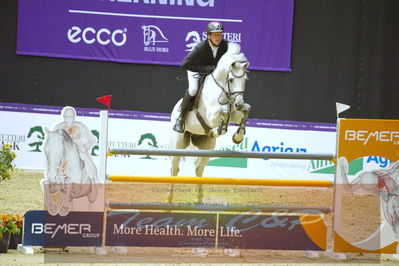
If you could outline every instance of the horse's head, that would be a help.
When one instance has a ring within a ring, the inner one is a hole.
[[[45,130],[46,139],[44,143],[44,153],[46,161],[46,173],[45,178],[56,183],[57,179],[58,174],[59,175],[62,162],[65,157],[66,150],[65,149],[65,145],[66,141],[71,142],[72,140],[65,130],[61,129],[54,131],[49,131],[46,127]]]
[[[236,61],[231,64],[231,67],[227,75],[228,87],[230,92],[234,98],[233,97],[234,103],[234,108],[239,111],[242,110],[244,103],[244,94],[246,87],[246,82],[248,79],[247,72],[247,68],[250,64],[247,62],[242,62]]]
[[[246,81],[248,80],[247,71],[247,67],[250,65],[245,56],[240,50],[240,45],[236,43],[229,43],[228,50],[222,57],[219,62],[216,70],[217,74],[219,78],[225,79],[225,86],[223,86],[223,90],[230,102],[230,104],[234,104],[234,108],[239,111],[242,110],[244,103],[244,94],[246,86]]]

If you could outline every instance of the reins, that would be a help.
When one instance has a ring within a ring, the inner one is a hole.
[[[242,75],[236,75],[232,70],[231,65],[230,67],[226,77],[225,86],[223,86],[214,76],[212,72],[211,75],[213,79],[213,80],[218,87],[222,90],[222,94],[220,95],[218,100],[219,104],[224,105],[228,103],[233,104],[237,95],[243,95],[244,93],[244,91],[231,92],[230,85],[230,81],[229,83],[230,78],[229,74],[231,73],[234,78],[241,78],[249,71],[245,70],[244,71]],[[220,100],[224,92],[228,99],[228,102],[224,103],[220,102],[222,101]],[[227,91],[226,88],[226,84],[227,86]]]

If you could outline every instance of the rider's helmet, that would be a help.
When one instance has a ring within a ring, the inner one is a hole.
[[[209,34],[213,32],[222,32],[222,33],[224,32],[224,28],[222,24],[220,22],[214,21],[212,22],[210,22],[207,26],[207,30],[206,28],[207,34]]]
[[[73,107],[69,106],[67,106],[63,108],[61,112],[61,115],[64,119],[68,127],[71,127],[75,119],[76,115],[76,111]]]

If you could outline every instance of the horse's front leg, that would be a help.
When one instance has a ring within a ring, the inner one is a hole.
[[[237,130],[234,134],[232,138],[233,142],[237,144],[241,143],[246,132],[245,130],[247,121],[251,107],[248,103],[245,103],[242,109],[242,118],[239,124],[239,128]]]
[[[40,183],[43,189],[44,193],[44,201],[50,215],[55,216],[57,213],[58,215],[58,206],[52,201],[51,194],[52,194],[56,192],[56,189],[54,189],[57,184],[51,184],[47,179],[43,179]],[[51,185],[51,189],[50,187]]]
[[[220,135],[224,135],[227,131],[227,127],[228,129],[230,111],[231,109],[229,104],[227,104],[221,106],[221,110],[220,114],[221,116],[221,120],[217,130],[217,134]]]
[[[67,216],[70,210],[70,203],[72,199],[71,195],[72,185],[74,184],[70,183],[65,183],[64,186],[65,193],[62,193],[62,197],[63,197],[59,212],[60,216]]]
[[[206,165],[209,161],[209,158],[207,157],[198,157],[195,164],[196,168],[196,176],[198,177],[202,177],[203,175],[204,169]],[[198,184],[197,187],[197,203],[203,203],[203,198],[204,194],[203,193],[202,184]]]
[[[171,176],[177,176],[179,171],[179,164],[181,157],[179,156],[171,156]],[[167,203],[172,203],[174,195],[173,196],[174,185],[175,184],[171,183],[169,189],[166,200]]]

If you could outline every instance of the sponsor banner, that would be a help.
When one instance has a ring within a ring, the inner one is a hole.
[[[132,212],[112,211],[107,213],[106,232],[106,246],[144,246],[167,247],[198,247],[211,248],[216,246],[216,214],[177,213],[143,212]]]
[[[71,212],[66,216],[52,216],[47,211],[39,210],[31,210],[24,215],[23,242],[23,246],[102,246],[102,240],[103,222],[104,212]]]
[[[248,119],[246,134],[242,143],[237,145],[232,142],[232,136],[237,129],[235,125],[230,125],[227,134],[218,138],[216,144],[216,150],[228,150],[266,152],[308,153],[333,153],[336,149],[336,141],[335,124],[257,119]],[[15,162],[18,168],[35,169],[44,169],[43,143],[45,135],[45,128],[52,130],[56,124],[64,121],[60,114],[63,107],[0,103],[0,123],[7,126],[0,129],[0,141],[11,143],[17,155]],[[334,166],[332,162],[324,160],[294,160],[231,158],[211,158],[204,172],[204,176],[247,178],[323,180],[333,180]],[[110,110],[108,145],[114,148],[141,148],[164,149],[169,147],[169,136],[164,132],[172,132],[172,127],[169,114]],[[170,162],[168,156],[118,155],[112,157],[108,157],[107,172],[114,175],[148,175],[165,176],[170,174]],[[98,109],[80,108],[76,107],[77,113],[76,120],[85,124],[97,139],[99,138],[100,122]],[[179,175],[186,176],[195,176],[194,164],[195,158],[186,156],[181,162]],[[374,157],[355,162],[352,168],[361,169],[367,164],[387,164],[386,159]],[[94,162],[98,167],[99,148],[96,144],[90,152]]]
[[[399,181],[399,156],[398,152],[399,142],[399,120],[339,119],[339,125],[337,155],[336,185],[334,201],[335,210],[334,221],[334,250],[338,252],[383,253],[398,253],[399,249],[398,245],[399,239],[397,235],[399,212],[397,206],[397,201]],[[347,211],[352,202],[357,202],[356,215]],[[348,232],[359,232],[354,239]],[[362,236],[360,232],[365,232]]]
[[[243,51],[251,63],[251,68],[259,70],[290,71],[290,65],[294,0],[137,0],[39,0],[35,1],[19,0],[17,54],[84,59],[112,61],[133,63],[179,65],[185,55],[200,41],[207,38],[205,30],[208,23],[216,20],[222,22],[225,28],[223,39],[242,44]]]
[[[147,246],[170,247],[190,247],[223,248],[266,249],[299,250],[325,250],[326,244],[326,227],[319,216],[303,216],[278,214],[272,215],[246,214],[225,214],[209,213],[205,214],[193,213],[171,213],[127,211],[112,211],[107,213],[106,246]]]
[[[314,215],[299,216],[294,214],[289,214],[282,209],[282,212],[271,215],[261,215],[256,213],[252,214],[219,214],[219,232],[218,239],[219,247],[224,248],[259,249],[292,250],[325,250],[326,246],[326,227],[320,216]]]

